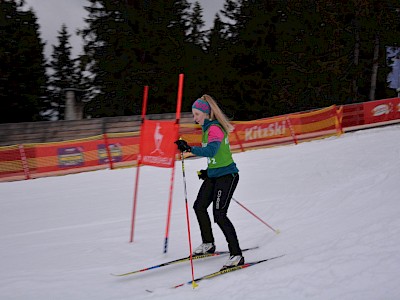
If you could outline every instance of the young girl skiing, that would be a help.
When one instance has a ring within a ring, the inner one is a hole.
[[[233,159],[229,144],[228,135],[233,129],[233,127],[212,97],[208,95],[204,95],[193,103],[192,110],[194,121],[202,126],[202,147],[189,146],[185,140],[179,140],[175,142],[178,146],[178,149],[183,152],[190,152],[198,156],[208,157],[208,168],[198,172],[199,178],[204,180],[201,186],[196,200],[193,207],[199,224],[203,244],[195,249],[193,254],[196,255],[215,252],[215,246],[211,223],[207,209],[213,202],[213,212],[214,222],[218,224],[224,235],[228,244],[230,256],[223,268],[228,268],[244,264],[244,260],[235,229],[227,215],[230,202],[239,180],[239,172]]]

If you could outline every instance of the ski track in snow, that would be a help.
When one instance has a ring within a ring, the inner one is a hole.
[[[190,284],[174,290],[168,287],[191,280],[191,268],[188,262],[124,277],[112,277],[109,273],[122,273],[147,267],[189,255],[181,163],[176,161],[175,180],[168,253],[163,252],[171,170],[142,166],[139,184],[138,202],[133,243],[129,243],[133,196],[135,169],[107,170],[26,181],[0,183],[0,299],[97,299],[204,299],[208,297],[223,299],[310,299],[353,300],[400,299],[400,185],[400,126],[396,125],[351,133],[316,141],[233,154],[240,171],[240,180],[234,198],[282,233],[277,235],[234,202],[230,206],[229,216],[236,227],[242,248],[260,245],[259,249],[245,252],[246,261],[252,261],[284,254],[284,257],[212,279],[201,281],[195,290]],[[196,219],[191,208],[201,182],[197,178],[196,171],[206,167],[206,159],[186,159],[185,164],[192,240],[193,248],[201,242]],[[194,262],[195,278],[220,269],[227,257],[216,257]],[[218,250],[227,250],[226,241],[215,223],[213,227]]]

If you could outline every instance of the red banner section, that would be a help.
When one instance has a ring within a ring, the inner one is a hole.
[[[168,168],[173,166],[175,161],[175,155],[177,151],[176,145],[173,143],[178,139],[179,125],[174,121],[166,121],[144,120],[141,130],[140,149],[141,156],[139,160],[141,164]]]
[[[364,115],[364,122],[369,124],[371,123],[375,123],[388,121],[398,119],[400,119],[400,98],[392,98],[378,101],[368,102],[363,103]]]

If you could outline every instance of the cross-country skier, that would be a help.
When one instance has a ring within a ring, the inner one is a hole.
[[[238,168],[233,160],[228,138],[228,134],[233,130],[233,127],[214,99],[208,95],[204,95],[193,103],[192,110],[194,121],[202,126],[202,147],[191,146],[184,140],[179,140],[175,142],[178,146],[178,149],[183,152],[190,152],[198,156],[207,157],[208,163],[208,168],[198,172],[198,177],[204,181],[201,186],[196,200],[193,207],[196,214],[201,232],[202,244],[194,250],[194,255],[215,252],[215,246],[211,223],[207,209],[213,202],[213,210],[214,222],[218,224],[226,239],[230,253],[230,257],[223,266],[223,269],[245,264],[244,260],[235,229],[227,215],[230,202],[239,180]]]

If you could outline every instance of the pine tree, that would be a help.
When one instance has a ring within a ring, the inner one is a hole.
[[[168,28],[171,33],[169,37],[177,47],[179,50],[183,50],[185,42],[188,42],[188,33],[190,30],[190,15],[189,11],[191,6],[187,0],[175,0],[172,7],[172,17],[170,23],[168,24]]]
[[[90,13],[88,21],[88,28],[81,31],[85,41],[85,50],[90,61],[91,71],[93,75],[93,84],[99,92],[89,105],[89,113],[93,116],[104,116],[134,114],[140,114],[143,86],[150,85],[148,113],[170,112],[175,110],[176,104],[176,98],[172,95],[176,93],[178,73],[190,73],[188,69],[189,61],[187,34],[189,30],[189,6],[187,1],[179,0],[171,2],[159,0],[147,1],[128,1],[90,0],[92,4],[88,9]]]
[[[2,101],[0,113],[0,123],[13,122],[23,122],[41,120],[41,112],[43,105],[43,97],[45,96],[46,82],[45,61],[43,53],[43,44],[40,39],[39,34],[39,27],[35,14],[30,10],[26,11],[22,11],[23,1],[19,2],[14,0],[0,1],[0,24],[2,33],[0,36],[0,97]]]
[[[226,24],[221,19],[218,12],[215,17],[213,25],[207,36],[208,41],[204,66],[204,74],[203,78],[207,81],[203,82],[205,92],[213,96],[219,103],[223,107],[224,111],[229,117],[233,118],[237,112],[237,108],[236,103],[232,100],[236,99],[232,93],[232,85],[234,85],[234,79],[231,74],[235,73],[231,66],[231,62],[229,54],[230,42],[227,35]]]
[[[226,26],[227,30],[227,34],[233,43],[238,40],[238,33],[242,26],[243,25],[241,12],[241,8],[243,4],[243,0],[236,1],[234,0],[226,0],[224,4],[223,8],[221,11],[222,16],[227,20],[224,24]]]
[[[202,29],[204,26],[203,15],[203,10],[199,2],[197,1],[196,1],[193,8],[192,12],[190,16],[190,33],[188,34],[188,38],[187,38],[189,42],[195,45],[197,45],[203,48],[205,44],[204,37],[204,32],[203,34]]]
[[[208,35],[208,39],[207,52],[212,56],[217,57],[223,49],[226,49],[228,43],[227,40],[227,36],[224,30],[224,24],[221,20],[219,14],[216,14],[214,21],[213,27],[211,29]]]
[[[72,48],[69,42],[70,34],[69,36],[67,27],[64,23],[58,33],[58,45],[53,45],[53,51],[51,57],[50,66],[52,69],[52,74],[50,77],[50,86],[52,102],[52,110],[57,112],[55,117],[53,112],[53,118],[64,119],[65,109],[65,88],[78,88],[77,75],[75,68],[74,61],[71,57],[71,50]]]
[[[231,100],[235,103],[237,108],[236,119],[253,119],[275,113],[277,111],[272,111],[268,104],[273,88],[270,80],[272,72],[271,66],[274,59],[273,53],[276,45],[275,20],[278,14],[277,9],[277,5],[272,1],[258,1],[239,1],[239,6],[231,5],[226,5],[225,9],[230,7],[231,11],[225,12],[225,16],[230,16],[235,19],[228,22],[228,40],[230,45],[226,54],[233,69],[228,72],[227,79],[231,90],[232,96]]]
[[[279,77],[283,79],[283,72],[287,73],[286,79],[278,84],[284,86],[285,94],[277,90],[277,95],[283,97],[278,100],[285,103],[285,98],[290,100],[287,103],[290,111],[306,110],[326,106],[337,103],[345,95],[349,95],[349,91],[348,67],[350,63],[348,54],[351,50],[351,35],[347,33],[343,27],[341,4],[335,1],[295,0],[297,1],[288,1],[288,5],[281,8],[285,17],[284,22],[281,22],[277,28],[280,37],[277,50],[283,55],[278,56],[277,65],[281,68]]]

